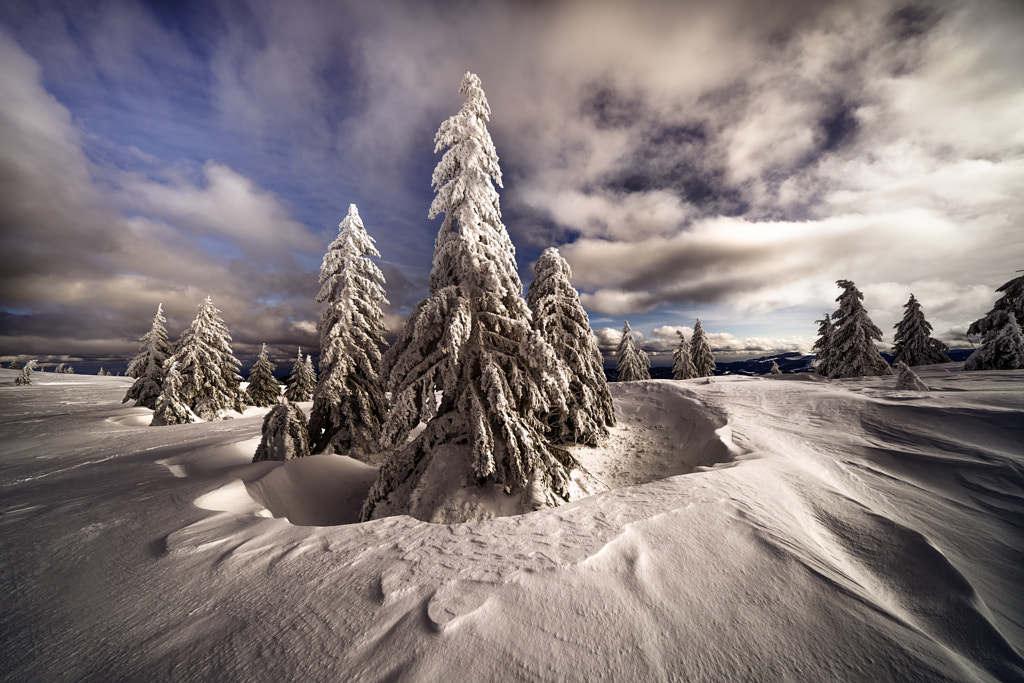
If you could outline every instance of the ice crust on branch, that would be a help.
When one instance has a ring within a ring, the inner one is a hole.
[[[318,326],[320,337],[320,374],[314,393],[309,427],[312,453],[345,453],[357,457],[378,451],[381,427],[387,416],[388,404],[381,375],[381,348],[386,346],[382,306],[388,304],[383,286],[385,279],[379,268],[370,258],[381,258],[373,240],[366,231],[355,204],[351,204],[346,216],[339,225],[339,233],[324,255],[320,275],[321,288],[316,300],[325,304]]]
[[[127,375],[137,379],[127,392],[122,402],[134,401],[134,405],[155,409],[157,400],[161,392],[165,373],[165,364],[172,353],[172,346],[169,340],[165,326],[166,320],[162,312],[162,304],[159,304],[150,329],[140,340],[140,351],[130,362],[127,369]]]
[[[571,284],[571,268],[555,247],[544,250],[534,267],[535,277],[528,290],[527,302],[533,315],[533,326],[550,345],[564,365],[569,384],[565,411],[555,407],[548,414],[546,421],[552,438],[559,442],[595,445],[608,434],[608,427],[615,425],[613,405],[603,368],[603,359],[590,325],[589,318],[580,301],[578,292]]]
[[[496,186],[502,186],[496,151],[486,127],[491,112],[477,75],[466,73],[459,90],[466,98],[461,110],[442,124],[435,137],[435,151],[445,151],[433,174],[432,185],[436,193],[427,217],[444,216],[435,244],[429,295],[417,305],[383,365],[388,368],[387,386],[392,391],[392,410],[382,432],[383,445],[393,449],[363,507],[363,519],[406,513],[424,520],[451,522],[494,516],[484,498],[496,488],[515,499],[506,507],[521,512],[562,503],[571,497],[571,471],[579,465],[569,453],[553,447],[545,434],[544,417],[553,410],[566,410],[567,380],[564,367],[549,344],[534,330],[517,271],[514,248],[502,222]],[[408,444],[411,431],[422,421],[426,428]]]

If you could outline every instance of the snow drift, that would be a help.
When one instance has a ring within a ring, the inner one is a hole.
[[[31,387],[14,386],[16,371],[0,371],[0,487],[0,578],[4,597],[0,659],[10,680],[279,680],[300,677],[311,680],[1021,680],[1024,669],[1024,371],[962,373],[960,363],[916,368],[930,392],[897,391],[894,377],[827,381],[809,374],[613,384],[618,424],[604,448],[573,451],[611,490],[554,509],[457,525],[433,525],[402,516],[349,525],[357,492],[371,482],[373,468],[337,455],[251,465],[264,409],[232,420],[153,429],[137,425],[148,410],[119,405],[131,379],[37,374]]]

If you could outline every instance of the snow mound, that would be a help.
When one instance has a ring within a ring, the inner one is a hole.
[[[358,523],[362,504],[377,475],[377,469],[349,457],[328,454],[297,458],[283,462],[266,463],[271,467],[260,467],[263,463],[253,464],[257,474],[248,476],[244,472],[238,473],[244,482],[244,488],[251,500],[271,511],[274,517],[284,517],[293,524],[307,526],[320,526]]]

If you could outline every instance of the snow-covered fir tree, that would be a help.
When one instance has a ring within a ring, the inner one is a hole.
[[[173,352],[164,324],[166,320],[162,312],[162,304],[159,304],[150,329],[140,340],[140,351],[130,362],[127,369],[127,375],[137,379],[127,392],[122,402],[134,401],[134,405],[154,409],[162,388],[165,371],[164,364]]]
[[[679,344],[673,355],[673,380],[682,380],[694,378],[698,376],[690,352],[689,344],[682,332],[676,331],[679,338]]]
[[[381,427],[387,417],[388,405],[381,375],[381,349],[385,346],[383,306],[388,303],[383,286],[385,281],[381,270],[370,258],[381,258],[373,240],[366,231],[355,204],[351,204],[345,217],[339,225],[339,233],[324,255],[320,273],[320,290],[316,301],[326,304],[317,327],[320,335],[320,373],[315,390],[309,425],[312,453],[344,453],[357,457],[378,451]]]
[[[580,301],[578,292],[571,284],[571,268],[555,247],[544,250],[534,267],[535,275],[527,294],[527,303],[533,315],[533,326],[550,345],[564,365],[569,382],[569,390],[564,411],[556,407],[548,413],[546,420],[550,435],[556,442],[595,445],[609,433],[607,427],[614,426],[614,410],[603,368],[603,359],[590,325],[589,318]]]
[[[894,366],[897,376],[897,390],[914,391],[928,391],[929,389],[920,379],[908,364],[901,360],[897,360]]]
[[[182,383],[182,379],[178,369],[178,363],[172,358],[168,360],[161,392],[156,402],[150,426],[164,426],[191,423],[201,420],[186,403],[180,398],[179,393]]]
[[[783,373],[782,372],[777,363],[777,361],[773,360],[768,374],[774,375],[778,375]]]
[[[902,319],[895,327],[896,331],[892,351],[894,355],[908,366],[914,366],[949,362],[949,358],[941,352],[948,349],[945,344],[931,337],[932,326],[925,318],[920,305],[912,293],[904,306],[906,310]]]
[[[829,377],[832,371],[834,362],[834,350],[832,346],[832,337],[835,327],[831,319],[831,314],[826,313],[822,319],[815,321],[819,326],[817,339],[812,347],[812,351],[816,352],[816,359],[814,365],[817,373],[822,376]]]
[[[533,328],[517,271],[514,248],[503,224],[495,185],[502,183],[497,154],[486,126],[491,113],[478,77],[467,72],[459,91],[467,97],[460,111],[442,124],[435,138],[435,151],[446,150],[431,179],[436,193],[428,217],[445,216],[436,239],[429,295],[416,306],[384,364],[390,371],[387,384],[392,392],[392,408],[381,439],[396,450],[383,466],[363,508],[363,519],[399,514],[440,522],[456,522],[493,515],[493,496],[505,494],[504,509],[520,512],[559,504],[571,498],[571,471],[579,465],[572,456],[549,443],[542,418],[553,409],[564,410],[568,383],[555,352]],[[426,428],[409,444],[406,437],[422,421]]]
[[[269,359],[265,342],[258,357],[250,371],[246,393],[250,404],[259,407],[266,407],[274,405],[281,400],[281,384],[274,376],[275,366]]]
[[[987,331],[982,344],[965,362],[964,369],[969,371],[982,370],[1001,370],[1020,369],[1024,368],[1024,339],[1015,314],[1011,311],[1005,311],[1001,317],[1005,320],[1003,326],[997,329],[991,328]]]
[[[650,362],[648,355],[643,350],[636,347],[635,340],[628,321],[625,322],[617,352],[616,365],[617,381],[621,382],[649,380],[650,376],[649,372]]]
[[[311,358],[303,359],[302,352],[300,347],[285,389],[285,397],[292,402],[299,402],[308,401],[312,399],[317,383],[316,377]]]
[[[36,360],[29,360],[21,370],[21,372],[15,381],[17,385],[32,385],[32,374],[36,364]]]
[[[709,341],[701,323],[698,318],[694,326],[694,331],[690,341],[690,355],[696,371],[696,377],[713,377],[716,366],[715,359],[711,349]]]
[[[309,446],[308,424],[302,409],[286,400],[275,406],[265,415],[262,427],[262,437],[252,462],[267,461],[283,461],[310,455]]]
[[[1024,275],[1006,282],[996,290],[1004,294],[996,301],[992,309],[982,318],[973,322],[968,329],[968,335],[981,335],[981,346],[965,363],[964,370],[1010,369],[1017,361],[1015,338],[1021,336],[1020,322],[1024,320]],[[1011,317],[1015,321],[1016,331],[1010,324]]]
[[[176,393],[179,400],[203,420],[219,419],[225,411],[232,410],[241,412],[244,408],[244,395],[240,388],[242,377],[237,373],[241,363],[233,355],[230,345],[231,337],[211,298],[207,297],[199,307],[196,317],[178,341],[174,353],[167,361],[177,364],[180,383]]]
[[[829,338],[830,350],[828,356],[831,363],[828,377],[833,379],[892,374],[892,370],[876,348],[874,342],[881,341],[882,335],[881,331],[870,319],[862,303],[863,295],[851,280],[839,280],[836,284],[844,290],[836,300],[839,304],[837,311],[832,314],[834,328]]]

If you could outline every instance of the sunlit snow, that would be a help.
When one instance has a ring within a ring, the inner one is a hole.
[[[558,508],[458,525],[433,525],[402,516],[357,525],[360,504],[376,473],[372,466],[338,455],[251,464],[266,409],[251,409],[233,420],[148,428],[148,410],[120,404],[131,378],[34,373],[32,386],[15,386],[16,371],[0,370],[0,577],[2,588],[0,659],[4,680],[807,680],[1022,680],[1024,669],[1024,371],[962,372],[962,363],[914,368],[931,392],[898,391],[893,376],[831,381],[809,374],[611,384],[618,423],[605,447],[572,451],[610,490]]]

